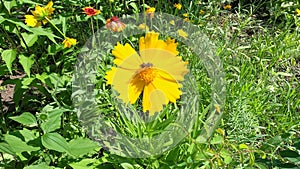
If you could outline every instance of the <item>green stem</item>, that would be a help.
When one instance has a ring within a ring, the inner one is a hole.
[[[46,20],[59,32],[64,38],[65,40],[67,38],[65,34],[51,21],[48,17],[45,17]]]
[[[18,33],[17,34],[18,36],[24,44],[28,53],[30,53],[29,47],[28,46],[20,31],[19,27],[17,25],[15,26],[16,28]]]

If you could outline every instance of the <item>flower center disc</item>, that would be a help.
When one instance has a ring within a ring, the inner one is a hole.
[[[148,83],[152,82],[156,75],[156,71],[152,68],[150,67],[146,67],[142,69],[138,74],[141,80],[145,82],[146,84],[150,84]]]

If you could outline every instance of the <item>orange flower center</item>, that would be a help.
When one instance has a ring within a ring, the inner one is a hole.
[[[150,63],[143,63],[141,66],[142,70],[141,68],[140,71],[138,73],[139,78],[147,84],[151,83],[156,76],[157,75],[157,71],[156,70],[152,68],[152,64]]]

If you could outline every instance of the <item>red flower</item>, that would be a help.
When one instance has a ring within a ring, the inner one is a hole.
[[[112,18],[106,20],[106,25],[107,29],[109,29],[113,32],[119,32],[123,30],[126,26],[123,22],[121,22],[119,18],[117,16],[113,16]]]
[[[83,7],[85,8],[81,8],[83,9],[85,14],[88,16],[92,16],[97,15],[101,13],[100,10],[97,10],[92,7]]]

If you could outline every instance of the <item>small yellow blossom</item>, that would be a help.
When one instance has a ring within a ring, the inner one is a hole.
[[[199,13],[201,15],[203,15],[205,13],[204,10],[200,10]]]
[[[137,27],[142,30],[149,30],[149,27],[144,23],[141,24]]]
[[[188,17],[188,13],[184,13],[183,15],[184,17]]]
[[[181,29],[180,29],[176,32],[180,35],[179,36],[186,38],[187,38],[188,34],[184,31]]]
[[[181,10],[182,6],[180,3],[176,4],[175,2],[174,7],[175,7],[179,10]]]
[[[35,27],[40,26],[38,20],[36,19],[37,18],[32,15],[25,15],[25,22],[28,26]]]
[[[73,45],[76,45],[77,41],[76,39],[67,37],[66,38],[62,43],[64,46],[64,48],[69,48]]]
[[[173,20],[172,19],[169,23],[172,25],[175,25],[175,21]]]
[[[35,27],[42,26],[40,25],[45,24],[49,21],[46,19],[50,19],[52,14],[53,14],[54,10],[54,8],[52,8],[53,4],[53,2],[51,1],[44,7],[42,7],[38,5],[35,6],[35,10],[30,12],[33,14],[31,15],[25,15],[25,22],[28,26]]]
[[[232,8],[232,7],[229,3],[227,6],[226,4],[223,8],[226,10],[228,10]]]
[[[296,9],[297,15],[300,16],[300,9]]]
[[[189,20],[189,18],[184,18],[183,20],[186,22],[190,21]]]
[[[153,18],[154,17],[154,13],[156,9],[153,7],[148,7],[146,10],[146,14],[150,16],[150,18]]]

